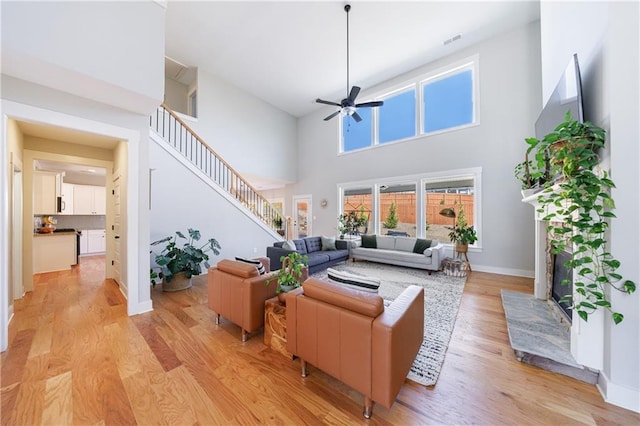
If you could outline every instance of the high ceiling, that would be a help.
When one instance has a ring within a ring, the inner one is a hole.
[[[198,67],[297,117],[303,116],[320,108],[329,108],[315,103],[316,98],[338,100],[346,96],[346,15],[343,1],[291,2],[262,1],[258,2],[232,1],[189,2],[168,1],[166,22],[166,55],[190,67]],[[539,1],[378,1],[374,2],[352,1],[350,15],[350,84],[367,88],[483,40],[539,19]],[[444,41],[462,33],[458,41],[444,45]]]

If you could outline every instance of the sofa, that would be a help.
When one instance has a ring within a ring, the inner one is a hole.
[[[350,289],[325,281],[309,277],[300,288],[289,292],[286,297],[287,350],[300,358],[303,378],[308,375],[307,363],[334,377],[362,394],[364,398],[364,418],[371,418],[374,401],[388,409],[393,404],[409,372],[423,340],[424,314],[424,288],[417,286],[409,286],[386,308],[380,295]]]
[[[429,240],[397,236],[369,235],[362,235],[362,240],[357,247],[351,248],[350,255],[353,260],[364,260],[428,270],[430,275],[431,272],[440,270],[442,260],[444,259],[444,245],[437,240]]]
[[[293,251],[296,251],[309,257],[307,263],[310,275],[323,270],[336,264],[348,260],[349,256],[349,245],[347,241],[335,239],[335,250],[323,250],[322,237],[306,237],[308,238],[291,240],[295,245],[295,250],[283,248],[284,241],[276,242],[271,246],[266,248],[266,254],[270,261],[271,268],[274,270],[281,269],[282,265],[280,258],[287,255]]]
[[[242,342],[246,341],[249,334],[264,326],[264,301],[276,296],[277,272],[270,272],[270,263],[268,258],[260,257],[259,259],[267,272],[260,276],[257,266],[240,261],[223,259],[214,267],[209,268],[208,275],[208,306],[216,315],[216,324],[219,324],[220,315],[242,328]]]

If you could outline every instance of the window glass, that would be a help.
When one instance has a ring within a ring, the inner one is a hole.
[[[407,183],[401,184],[380,185],[379,190],[380,194],[379,199],[380,224],[379,231],[381,235],[388,235],[416,237],[416,183]]]
[[[473,123],[473,74],[471,69],[467,69],[440,79],[423,83],[423,113],[424,133],[428,133]]]
[[[412,137],[416,135],[415,115],[416,108],[415,89],[412,89],[384,99],[384,105],[379,108],[379,143],[384,143]]]
[[[361,234],[373,233],[372,196],[372,191],[371,187],[364,187],[362,188],[356,188],[348,189],[344,191],[342,207],[342,214],[344,218],[345,225],[349,228],[343,231],[345,235],[357,232]],[[339,233],[341,233],[339,228]]]
[[[476,207],[474,178],[470,177],[466,179],[460,179],[453,181],[444,180],[425,183],[425,189],[426,238],[431,239],[436,239],[444,243],[450,242],[449,233],[452,229],[461,211],[464,211],[464,216],[469,226],[475,226],[475,207]],[[456,215],[451,218],[451,211]],[[451,209],[446,212],[445,209]]]
[[[360,108],[357,112],[363,120],[357,123],[352,116],[346,115],[342,117],[343,152],[347,152],[367,147],[372,145],[372,125],[371,108]]]

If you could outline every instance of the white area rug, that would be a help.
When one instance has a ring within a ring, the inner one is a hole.
[[[439,375],[451,335],[454,328],[459,306],[463,291],[466,278],[450,277],[441,272],[434,272],[429,276],[427,271],[409,268],[366,262],[349,262],[332,267],[337,270],[346,271],[357,275],[381,278],[381,285],[379,289],[379,295],[385,299],[385,305],[391,302],[409,285],[419,285],[425,289],[424,324],[424,339],[418,354],[407,377],[411,380],[426,386],[434,385]],[[326,270],[312,275],[316,278],[327,278]]]

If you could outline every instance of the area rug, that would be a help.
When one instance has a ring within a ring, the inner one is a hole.
[[[407,377],[411,380],[426,386],[434,385],[439,375],[451,335],[454,328],[466,278],[450,277],[438,271],[429,276],[427,271],[409,268],[366,262],[349,262],[332,267],[334,269],[358,275],[376,277],[381,280],[379,295],[385,299],[385,305],[390,304],[408,285],[419,285],[425,289],[424,324],[424,339],[418,354]],[[312,275],[316,278],[325,279],[327,275],[326,270]]]

